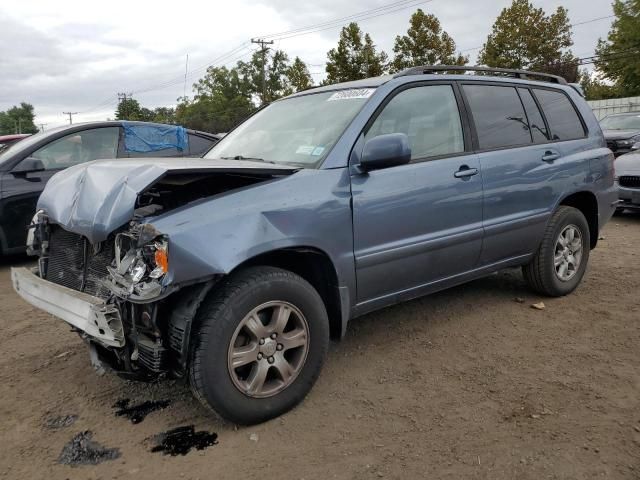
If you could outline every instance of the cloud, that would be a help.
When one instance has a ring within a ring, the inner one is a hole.
[[[35,106],[38,122],[47,123],[49,127],[66,122],[61,111],[78,111],[77,121],[103,119],[113,115],[119,92],[132,92],[143,105],[151,107],[175,104],[176,98],[182,95],[185,58],[189,53],[189,72],[187,91],[213,60],[229,65],[248,57],[256,46],[249,43],[249,38],[299,28],[387,5],[392,0],[330,0],[311,2],[292,0],[236,0],[229,2],[194,0],[183,2],[137,2],[129,0],[113,0],[101,3],[82,0],[31,0],[12,4],[10,9],[0,7],[0,111],[25,100]],[[478,1],[474,0],[434,0],[418,6],[439,17],[443,27],[455,40],[459,50],[482,45],[495,18],[511,0]],[[322,80],[327,51],[336,44],[340,26],[319,32],[276,41],[274,47],[285,50],[291,57],[299,56],[309,64],[316,80]],[[363,30],[369,32],[377,46],[391,53],[395,36],[405,32],[414,7],[359,22]],[[577,22],[612,14],[609,2],[585,2],[581,0],[534,0],[549,13],[561,4],[567,7],[572,21]],[[574,28],[574,52],[581,55],[591,55],[598,37],[606,36],[610,23],[606,20]],[[222,56],[242,44],[233,55]],[[478,50],[468,52],[473,62]]]

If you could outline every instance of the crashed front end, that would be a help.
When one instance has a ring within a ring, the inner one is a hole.
[[[99,369],[110,368],[126,376],[147,379],[172,370],[168,349],[163,341],[163,330],[158,322],[162,301],[172,290],[168,282],[169,262],[169,239],[150,224],[132,222],[125,228],[112,234],[104,241],[91,244],[86,237],[66,230],[61,226],[50,223],[45,211],[41,210],[35,216],[29,229],[27,249],[30,254],[38,256],[38,266],[31,270],[24,268],[12,268],[13,287],[28,302],[66,321],[89,344],[92,362]]]

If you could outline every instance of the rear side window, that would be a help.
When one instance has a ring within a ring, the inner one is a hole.
[[[459,153],[464,151],[464,141],[460,116],[454,92],[450,85],[430,85],[410,88],[402,91],[392,98],[375,120],[365,135],[365,140],[384,134],[395,133],[403,133],[408,136],[412,152],[412,160],[436,156]]]
[[[532,95],[528,89],[518,88],[518,92],[520,96],[525,109],[532,137],[534,143],[543,143],[550,140],[550,136],[547,131],[543,118],[537,105]]]
[[[205,154],[216,142],[212,139],[205,137],[193,134],[189,134],[189,156],[201,156]]]
[[[543,89],[534,89],[534,93],[539,102],[549,125],[552,140],[567,140],[581,138],[585,136],[585,131],[578,115],[575,109],[568,98],[563,92]]]
[[[477,134],[480,149],[487,149],[523,145],[532,143],[529,127],[522,103],[514,87],[506,86],[480,85],[467,85],[463,86],[464,91],[470,105],[471,111]]]

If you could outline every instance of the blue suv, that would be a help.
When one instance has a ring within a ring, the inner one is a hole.
[[[463,283],[507,267],[522,266],[526,280],[540,295],[559,296],[572,292],[580,284],[601,229],[614,212],[617,200],[612,156],[596,119],[581,95],[560,77],[516,70],[440,66],[411,68],[398,74],[312,89],[289,96],[264,107],[226,136],[202,159],[138,159],[100,160],[72,167],[53,176],[40,198],[27,238],[29,252],[39,256],[37,269],[12,268],[13,286],[24,299],[70,324],[87,343],[94,366],[134,378],[146,379],[169,375],[187,378],[196,397],[223,417],[244,425],[264,421],[291,409],[303,399],[320,373],[330,339],[343,337],[349,320],[371,311]]]

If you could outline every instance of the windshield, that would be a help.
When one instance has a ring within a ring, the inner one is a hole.
[[[623,115],[609,116],[600,121],[602,129],[615,130],[640,130],[640,113],[632,115]]]
[[[375,90],[371,88],[317,93],[290,98],[275,102],[254,115],[226,136],[207,153],[206,158],[249,160],[257,160],[280,164],[291,164],[309,168],[318,167],[354,117]]]

